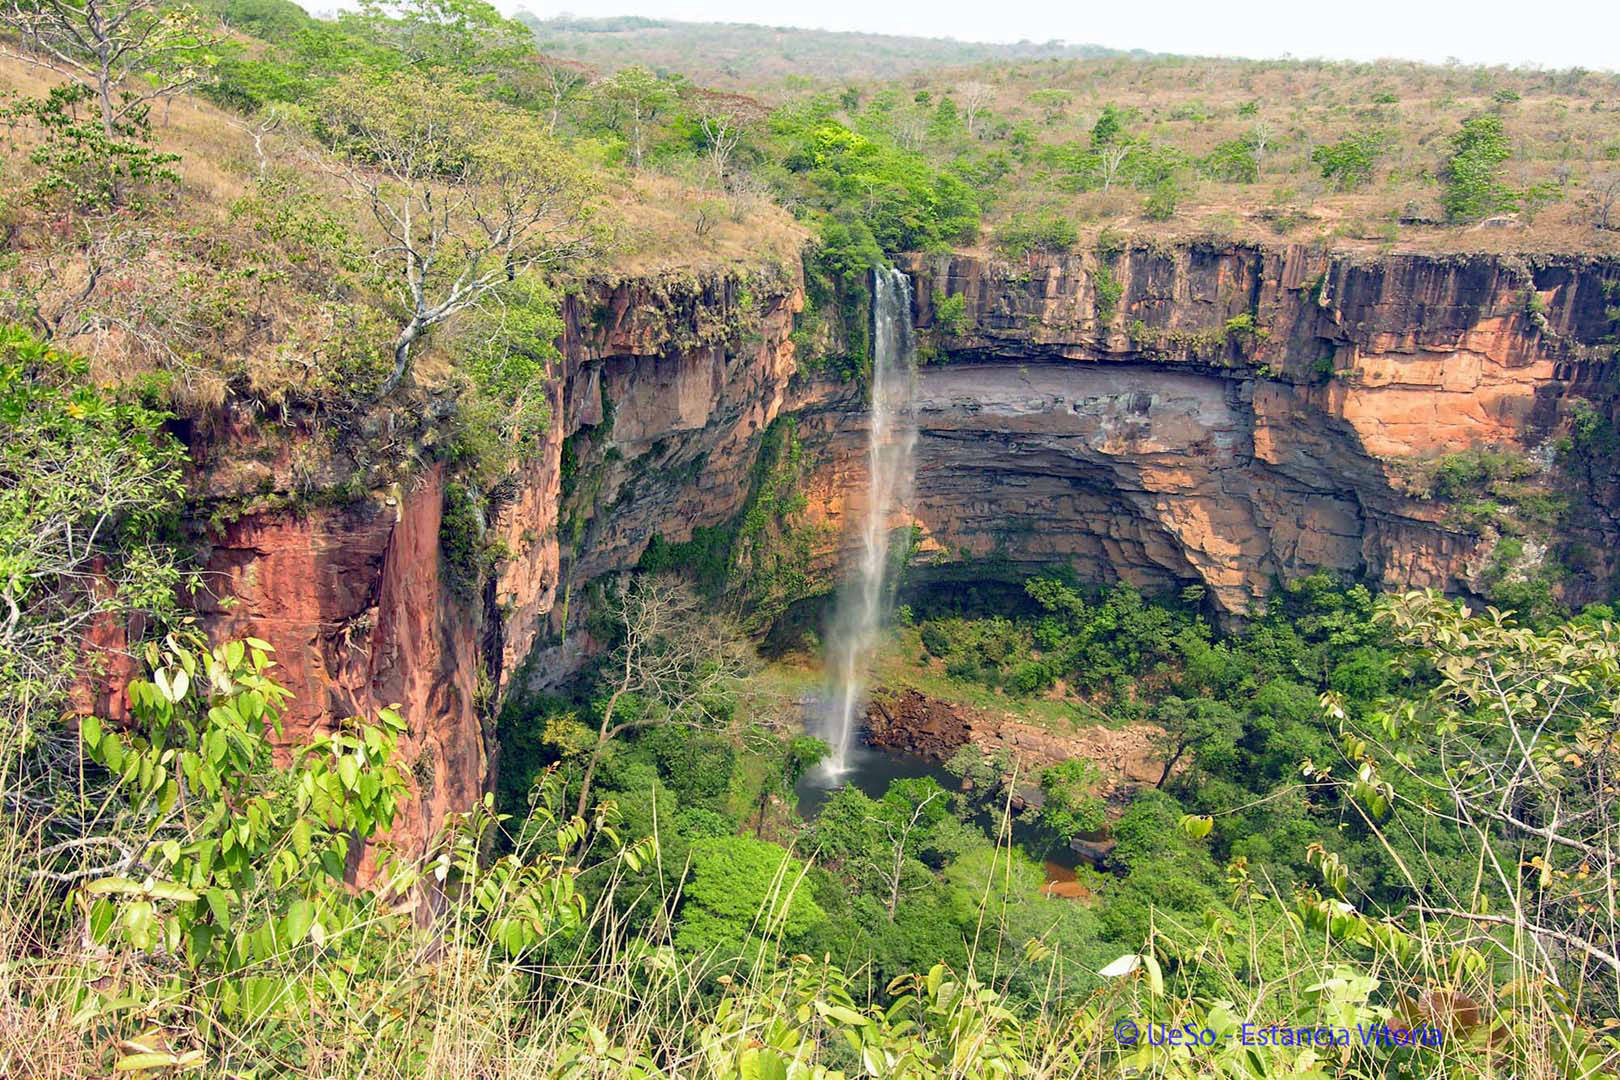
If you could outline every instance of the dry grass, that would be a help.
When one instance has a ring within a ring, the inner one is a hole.
[[[1001,183],[1007,194],[986,218],[990,226],[1021,210],[1050,207],[1079,222],[1083,235],[1109,228],[1168,237],[1208,234],[1252,241],[1323,243],[1352,250],[1620,253],[1620,232],[1593,227],[1596,191],[1620,174],[1620,74],[1432,66],[1394,61],[1366,64],[1166,58],[1004,63],[913,76],[898,83],[865,85],[863,98],[895,90],[903,113],[915,107],[920,123],[928,106],[913,106],[915,94],[961,101],[970,82],[990,86],[989,108],[970,147],[979,151],[1010,150],[1013,130],[1027,131],[1040,147],[1088,143],[1090,130],[1106,104],[1132,111],[1128,132],[1199,158],[1223,143],[1265,129],[1269,143],[1257,184],[1198,180],[1191,185],[1170,222],[1152,222],[1142,215],[1143,194],[1129,189],[1066,195],[1037,152]],[[1514,150],[1503,177],[1512,189],[1553,183],[1563,196],[1534,215],[1518,214],[1489,227],[1401,224],[1399,219],[1442,220],[1437,175],[1450,138],[1466,117],[1490,110],[1499,112]],[[1309,157],[1315,147],[1368,127],[1388,132],[1392,142],[1372,185],[1355,192],[1335,191]]]
[[[795,263],[810,233],[780,208],[758,195],[728,193],[696,182],[650,171],[628,177],[608,197],[608,216],[614,227],[613,240],[600,265],[604,271],[626,274],[648,274],[668,271],[775,262],[781,264]]]
[[[0,142],[0,169],[13,193],[3,204],[14,262],[0,271],[0,293],[10,292],[0,316],[28,322],[36,308],[48,318],[66,311],[59,343],[90,358],[99,379],[116,383],[159,373],[175,406],[188,415],[211,413],[234,394],[264,407],[344,401],[377,382],[379,361],[398,329],[386,283],[309,258],[297,239],[262,227],[293,192],[306,219],[324,212],[349,230],[359,251],[379,243],[367,214],[349,200],[349,190],[319,165],[321,151],[295,131],[270,131],[257,146],[250,123],[199,99],[181,96],[154,109],[151,132],[156,150],[178,155],[179,185],[155,188],[138,214],[83,216],[37,205],[24,194],[40,175],[30,158],[37,136],[15,127]],[[806,235],[783,211],[764,202],[714,194],[694,181],[603,170],[600,215],[611,241],[598,256],[567,270],[571,275],[659,273],[724,266],[781,266],[795,260]],[[0,92],[40,98],[60,79],[48,68],[0,57]],[[422,385],[443,387],[453,376],[451,359],[430,339],[421,356]],[[88,301],[79,300],[93,263],[102,267],[101,281]],[[261,186],[261,174],[281,185],[267,194]]]

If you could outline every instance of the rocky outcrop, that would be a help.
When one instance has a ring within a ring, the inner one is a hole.
[[[1577,394],[1608,404],[1617,268],[1603,263],[1396,256],[1359,262],[1292,248],[1270,251],[1192,247],[1029,259],[1014,266],[966,256],[912,260],[918,327],[937,355],[919,379],[918,481],[907,517],[921,528],[924,569],[991,557],[1014,569],[1069,563],[1084,577],[1164,587],[1203,583],[1220,611],[1252,611],[1278,579],[1328,566],[1386,583],[1467,590],[1489,553],[1489,539],[1448,524],[1443,508],[1411,497],[1401,482],[1406,459],[1490,444],[1542,455]],[[496,755],[484,728],[503,695],[565,678],[593,646],[582,617],[593,583],[635,566],[654,535],[674,543],[732,519],[746,502],[764,428],[790,412],[815,464],[806,513],[837,539],[865,490],[864,410],[857,386],[798,378],[791,332],[802,294],[796,269],[766,268],[595,283],[567,297],[562,368],[545,388],[554,418],[542,450],[498,486],[477,542],[500,552],[493,572],[474,582],[447,573],[443,512],[452,480],[437,468],[371,491],[352,482],[367,471],[311,439],[274,441],[261,417],[234,414],[190,438],[206,535],[204,619],[217,634],[253,634],[271,641],[295,695],[286,722],[292,736],[398,701],[411,728],[404,755],[419,794],[404,827],[406,850],[419,850],[447,811],[467,806],[486,784]],[[842,549],[832,539],[818,552],[823,585],[834,582]],[[395,418],[365,417],[372,445],[387,446]],[[1593,526],[1599,571],[1620,538]],[[953,299],[948,336],[935,299]]]
[[[566,602],[593,582],[636,566],[654,535],[676,544],[691,539],[695,530],[725,523],[743,508],[764,430],[783,412],[796,366],[791,331],[803,299],[797,271],[750,282],[734,279],[711,283],[710,291],[673,311],[631,291],[610,309],[605,325],[592,329],[579,323],[580,307],[569,316],[570,370],[560,383],[553,438],[559,452],[531,466],[533,479],[520,486],[520,496],[501,510],[494,527],[518,555],[499,568],[493,589],[503,635],[500,684],[503,691],[522,669],[529,687],[544,688],[573,673],[591,642],[583,632],[585,605]],[[562,477],[563,458],[569,461],[570,476]]]
[[[983,730],[989,726],[988,720],[964,706],[929,697],[913,689],[905,688],[894,692],[877,691],[867,708],[863,729],[866,740],[873,745],[902,752],[934,762],[947,762],[959,748],[973,740],[975,729]]]
[[[865,714],[864,736],[870,744],[943,763],[967,745],[986,755],[1005,753],[1005,760],[1026,779],[1039,770],[1077,756],[1095,764],[1101,777],[1097,793],[1105,797],[1120,788],[1159,781],[1164,766],[1153,745],[1163,732],[1153,725],[1142,724],[1113,728],[1100,725],[1078,726],[1069,731],[1058,731],[995,713],[931,697],[911,687],[876,690]],[[1021,784],[1013,797],[1018,810],[1038,803],[1040,787]],[[1003,780],[1010,783],[1016,778],[1009,773]]]
[[[503,554],[486,580],[460,580],[445,561],[447,480],[443,465],[401,484],[337,496],[364,468],[314,441],[309,430],[277,429],[256,417],[233,413],[190,435],[202,537],[204,590],[196,605],[211,633],[220,637],[258,636],[274,645],[281,680],[295,692],[283,716],[287,742],[397,702],[409,728],[401,753],[415,792],[393,837],[406,852],[421,852],[448,812],[469,808],[488,784],[495,756],[490,719],[525,664],[558,673],[570,670],[589,637],[560,635],[568,587],[633,565],[653,532],[679,540],[737,513],[760,434],[780,410],[793,369],[792,318],[801,301],[797,273],[767,268],[682,278],[601,283],[565,301],[564,368],[545,388],[554,419],[541,450],[498,485],[482,536],[450,538]],[[568,452],[581,433],[597,432],[594,454]],[[367,420],[386,439],[396,418]],[[560,525],[563,507],[577,516]]]
[[[444,584],[439,565],[440,520],[444,497],[442,468],[433,469],[408,491],[294,514],[283,511],[247,514],[216,529],[207,548],[198,610],[216,638],[260,637],[274,646],[278,680],[294,692],[283,713],[283,740],[297,744],[315,729],[329,729],[346,717],[373,715],[378,708],[398,703],[407,725],[399,763],[411,776],[412,798],[401,810],[395,837],[409,850],[420,850],[448,812],[469,808],[482,791],[489,758],[475,704],[479,613]]]
[[[1574,397],[1592,397],[1610,409],[1620,267],[1596,261],[1400,256],[1361,261],[1292,248],[1270,251],[1190,247],[1166,251],[1137,248],[1106,255],[1034,257],[1013,265],[964,256],[913,260],[917,323],[936,351],[918,379],[918,473],[908,520],[920,527],[923,566],[990,558],[1019,571],[1063,561],[1090,580],[1125,580],[1151,590],[1203,584],[1219,612],[1254,611],[1277,581],[1326,567],[1391,586],[1471,592],[1490,557],[1496,535],[1450,525],[1445,506],[1411,497],[1406,481],[1414,461],[1478,447],[1503,448],[1551,460],[1551,444]],[[864,490],[864,426],[855,399],[835,396],[807,405],[806,436],[819,454],[813,502],[836,535],[844,535],[847,494]],[[1585,582],[1568,581],[1572,601],[1596,596],[1612,568],[1605,564]],[[956,308],[948,335],[935,313],[947,301]],[[1598,534],[1589,546],[1607,551],[1616,537]]]

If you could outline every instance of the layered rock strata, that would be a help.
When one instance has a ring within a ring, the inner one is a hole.
[[[937,567],[988,557],[1026,568],[1068,562],[1084,577],[1162,587],[1202,584],[1221,612],[1253,611],[1278,579],[1327,567],[1392,585],[1471,590],[1493,539],[1449,524],[1444,508],[1408,495],[1402,472],[1412,460],[1487,445],[1545,458],[1576,397],[1610,410],[1620,266],[1578,259],[1340,258],[1295,247],[1268,251],[1192,245],[1001,262],[967,256],[913,259],[917,323],[935,356],[919,377],[918,479],[907,519],[922,528],[919,560]],[[580,618],[591,584],[635,566],[655,533],[675,543],[732,518],[745,503],[762,431],[776,416],[792,412],[815,463],[806,514],[841,537],[865,487],[865,415],[858,387],[797,377],[792,318],[803,301],[797,273],[779,270],[600,283],[567,298],[562,368],[545,388],[554,418],[541,451],[498,487],[481,539],[503,554],[483,581],[450,583],[441,528],[449,481],[437,467],[394,488],[298,502],[270,499],[215,522],[207,531],[205,618],[214,632],[269,639],[296,696],[288,712],[289,737],[397,701],[411,727],[404,755],[419,796],[405,814],[404,847],[419,851],[446,812],[467,807],[488,782],[494,750],[485,727],[504,694],[564,678],[593,646]],[[318,453],[263,442],[257,417],[228,416],[192,442],[203,509],[254,491],[289,497],[303,486],[337,490],[344,470]],[[843,553],[835,540],[819,551],[820,584],[832,585]],[[1606,554],[1620,535],[1595,516],[1590,547]]]
[[[1391,586],[1473,591],[1498,537],[1450,524],[1447,506],[1411,496],[1409,481],[1415,464],[1450,453],[1492,447],[1551,463],[1554,437],[1576,398],[1611,409],[1620,267],[1577,259],[1542,261],[1392,256],[1360,263],[1294,248],[1270,252],[1192,247],[996,262],[964,256],[913,261],[918,325],[934,335],[935,361],[919,372],[916,494],[908,518],[921,529],[923,565],[989,558],[1027,569],[1064,561],[1089,580],[1124,580],[1151,590],[1203,584],[1219,612],[1239,615],[1260,606],[1276,582],[1323,567]],[[863,491],[860,414],[848,397],[808,405],[806,430],[820,461],[813,502],[840,536],[849,493]],[[1608,567],[1569,585],[1573,601],[1599,595]],[[949,333],[935,313],[954,307]]]
[[[200,508],[237,507],[203,528],[203,595],[197,605],[211,633],[221,637],[255,635],[274,645],[281,680],[295,692],[283,719],[287,742],[397,702],[410,729],[400,749],[415,792],[394,837],[406,852],[421,852],[447,813],[469,808],[489,783],[495,751],[490,718],[531,654],[543,654],[560,671],[576,664],[587,636],[560,634],[568,587],[633,565],[655,530],[679,538],[734,515],[743,501],[759,435],[780,410],[794,366],[790,332],[801,299],[797,273],[720,273],[674,281],[634,280],[601,285],[567,297],[562,371],[545,387],[554,420],[539,451],[502,482],[488,508],[483,536],[457,540],[502,553],[492,574],[479,581],[459,580],[446,564],[444,513],[448,481],[441,465],[403,484],[344,498],[291,500],[295,462],[310,456],[308,433],[271,437],[255,416],[229,415],[191,438]],[[585,431],[610,451],[588,479],[571,475],[567,441]],[[587,482],[585,528],[558,519],[566,485]],[[308,485],[334,484],[357,469],[326,454]]]

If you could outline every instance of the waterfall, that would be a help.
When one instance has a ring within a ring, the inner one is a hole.
[[[913,477],[913,450],[917,435],[914,404],[916,372],[909,278],[897,269],[878,269],[874,274],[871,402],[868,417],[868,455],[869,477],[854,568],[840,589],[827,641],[827,659],[831,684],[820,733],[832,750],[822,766],[822,779],[835,785],[847,771],[851,743],[859,727],[866,686],[866,666],[891,609],[893,584],[889,524],[891,515],[909,499]]]

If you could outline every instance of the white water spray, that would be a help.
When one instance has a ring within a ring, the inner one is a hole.
[[[875,272],[871,397],[868,438],[869,481],[855,569],[840,590],[826,647],[831,685],[821,732],[832,751],[822,765],[822,777],[829,785],[838,783],[849,767],[848,760],[866,690],[866,666],[893,603],[889,519],[910,497],[913,474],[913,449],[916,441],[915,398],[916,368],[909,279],[899,270],[880,269]]]

